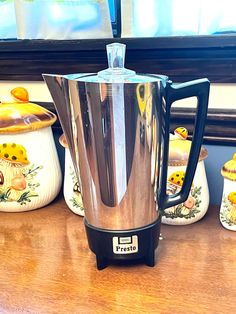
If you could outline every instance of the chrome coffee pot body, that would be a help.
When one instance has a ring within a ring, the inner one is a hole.
[[[109,260],[124,260],[144,258],[148,265],[153,266],[160,228],[162,210],[182,202],[187,198],[192,182],[198,159],[202,141],[207,110],[209,90],[209,81],[205,79],[174,85],[166,76],[156,75],[138,75],[133,71],[124,68],[124,58],[125,46],[121,44],[112,44],[107,46],[109,68],[96,74],[74,74],[65,76],[55,75],[43,75],[51,94],[64,132],[66,137],[80,185],[85,211],[85,225],[90,248],[96,255],[98,269],[104,268]],[[189,161],[181,192],[174,196],[168,196],[166,192],[170,116],[171,105],[175,100],[194,96],[198,97],[197,115]]]

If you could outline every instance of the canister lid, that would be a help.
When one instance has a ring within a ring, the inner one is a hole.
[[[230,160],[224,164],[221,170],[221,172],[222,176],[232,181],[236,181],[236,153],[234,153],[232,160]]]
[[[22,87],[18,87],[11,91],[11,96],[6,96],[1,98],[0,109],[0,134],[12,134],[28,132],[50,126],[57,120],[56,115],[43,107],[38,105],[34,103],[30,103],[28,97],[28,93],[26,89]]]
[[[170,133],[169,150],[169,166],[180,166],[187,165],[188,160],[192,142],[189,140],[187,140],[188,134],[188,132],[186,128],[182,127],[178,127],[174,132],[174,135]],[[208,152],[206,148],[202,147],[200,153],[199,157],[199,161],[205,160],[204,159],[208,156]]]

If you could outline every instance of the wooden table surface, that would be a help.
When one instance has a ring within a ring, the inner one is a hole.
[[[63,200],[59,199],[46,208],[25,213],[0,213],[0,313],[101,313],[232,313],[236,313],[236,233],[224,229],[220,224],[218,218],[219,207],[211,207],[203,220],[188,226],[162,226],[162,239],[156,252],[157,262],[155,267],[151,268],[142,264],[123,266],[113,265],[101,271],[96,270],[95,257],[88,248],[82,218],[72,213],[66,206]]]

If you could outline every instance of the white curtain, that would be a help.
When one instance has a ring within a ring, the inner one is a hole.
[[[0,39],[16,38],[23,39],[73,39],[96,38],[112,38],[112,33],[109,6],[115,0],[4,0],[0,0]],[[230,0],[219,1],[215,0],[121,0],[122,32],[121,37],[147,37],[170,36],[199,35],[206,35],[218,33],[231,33],[236,32],[236,0]]]
[[[122,37],[147,37],[170,36],[201,35],[211,35],[217,33],[229,33],[236,32],[236,0],[230,0],[219,1],[215,0],[121,0],[122,16]]]
[[[102,38],[108,38],[112,37],[112,32],[108,0],[22,0],[0,0],[0,38],[39,39],[67,39]]]
[[[0,0],[0,39],[15,38],[16,38],[16,23],[14,5],[14,0]]]

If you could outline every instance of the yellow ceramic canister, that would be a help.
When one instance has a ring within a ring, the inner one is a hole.
[[[51,126],[56,120],[55,114],[36,104],[28,102],[27,91],[23,88],[14,89],[14,97],[6,98],[0,104],[0,211],[11,212],[17,212],[26,211],[42,207],[50,203],[60,191],[61,183],[61,171],[52,131]],[[20,91],[19,96],[16,91]]]
[[[81,193],[79,183],[76,175],[71,156],[65,136],[64,137],[64,133],[59,139],[60,144],[65,148],[65,170],[64,179],[63,192],[65,201],[68,207],[76,214],[82,216],[84,216],[84,210]]]
[[[221,173],[224,178],[224,186],[221,205],[220,210],[220,220],[223,226],[227,229],[231,230],[236,231],[236,152],[233,156],[232,160],[230,160],[224,164],[221,170]]]
[[[201,150],[198,163],[190,192],[188,198],[184,203],[165,209],[163,214],[162,221],[164,224],[177,225],[184,225],[193,223],[201,219],[206,214],[209,204],[209,192],[205,169],[204,160],[208,154],[206,148],[202,147]],[[184,179],[189,156],[189,154],[192,142],[187,140],[188,134],[187,128],[180,127],[175,130],[174,135],[170,134],[169,151],[168,176],[167,187],[167,194],[173,195],[177,193],[181,190]]]

